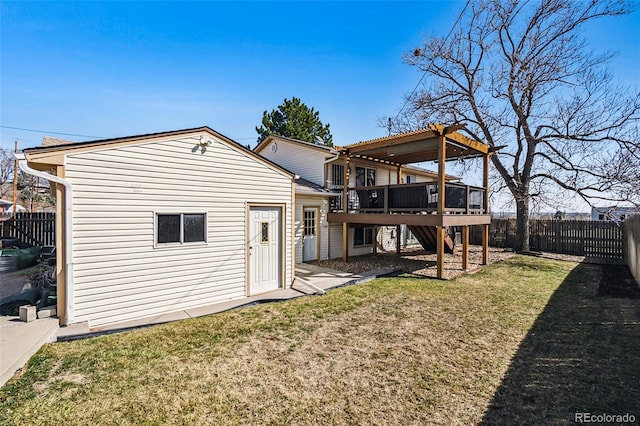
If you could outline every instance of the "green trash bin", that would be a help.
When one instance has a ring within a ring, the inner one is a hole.
[[[18,270],[18,257],[17,253],[6,254],[2,254],[3,251],[0,251],[0,273],[5,272],[12,272]]]
[[[35,265],[38,261],[40,254],[41,249],[39,246],[22,249],[4,249],[0,250],[0,257],[5,258],[18,258],[16,263],[17,269],[21,269]],[[7,263],[11,264],[11,263],[16,261],[12,259],[8,259]],[[9,272],[6,269],[5,272]]]

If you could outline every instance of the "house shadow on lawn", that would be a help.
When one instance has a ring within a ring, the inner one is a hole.
[[[559,424],[574,423],[577,413],[606,414],[631,414],[640,422],[640,300],[623,292],[624,297],[598,296],[599,288],[625,285],[618,273],[610,273],[610,269],[601,265],[581,263],[567,277],[553,295],[521,344],[489,406],[482,421],[481,425],[510,424]]]

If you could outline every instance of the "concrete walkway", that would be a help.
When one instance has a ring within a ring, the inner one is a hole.
[[[21,368],[25,365],[28,361],[45,343],[56,341],[55,335],[59,327],[57,318],[48,318],[38,319],[28,323],[20,321],[17,317],[12,317],[2,316],[0,319],[0,386],[2,386]]]
[[[87,324],[76,324],[66,327],[58,327],[58,318],[39,319],[29,323],[20,322],[16,317],[0,317],[0,386],[4,385],[38,350],[41,346],[48,342],[72,340],[119,332],[168,322],[214,314],[254,304],[286,300],[316,294],[321,290],[325,290],[365,282],[394,271],[391,270],[377,270],[362,274],[351,274],[307,264],[296,264],[296,279],[291,288],[278,290],[254,296],[219,303],[212,305],[169,313],[92,329],[88,328]]]

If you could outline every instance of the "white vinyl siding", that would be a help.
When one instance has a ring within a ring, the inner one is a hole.
[[[199,139],[185,136],[177,140],[169,139],[66,155],[66,178],[73,184],[74,196],[73,212],[74,294],[75,322],[88,321],[92,327],[201,306],[246,296],[246,229],[247,202],[284,205],[285,283],[288,287],[292,281],[292,207],[291,178],[261,162],[229,143],[207,136],[214,141],[204,151],[192,151]],[[154,219],[156,212],[206,213],[207,243],[159,244],[155,247]]]
[[[296,263],[301,263],[303,258],[303,235],[304,231],[303,214],[303,207],[315,207],[319,208],[320,216],[318,221],[319,227],[317,234],[320,241],[320,245],[319,260],[328,260],[329,232],[327,218],[329,206],[328,198],[313,196],[296,195],[295,218],[295,259]]]
[[[342,224],[330,223],[328,232],[329,234],[329,255],[330,259],[336,259],[342,257]]]
[[[324,161],[327,156],[331,156],[330,152],[322,150],[302,144],[283,140],[276,140],[266,145],[258,154],[311,182],[324,186],[325,172],[325,168]],[[271,148],[273,143],[277,143],[277,149],[274,153]]]
[[[342,224],[331,224],[329,228],[330,238],[330,259],[342,258]],[[348,234],[349,256],[355,256],[371,254],[373,250],[373,246],[371,245],[360,247],[354,247],[353,243],[354,239],[354,228],[350,226],[348,229]]]

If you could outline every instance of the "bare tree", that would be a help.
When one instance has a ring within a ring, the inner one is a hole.
[[[12,188],[10,183],[13,179],[14,157],[13,153],[9,149],[0,148],[0,198],[4,198],[6,196],[11,192],[10,189]]]
[[[501,0],[471,0],[446,38],[432,36],[424,41],[424,45],[405,56],[405,62],[425,72],[423,87],[410,96],[410,108],[394,126],[412,126],[424,122],[466,123],[468,136],[485,141],[490,147],[507,146],[492,157],[492,163],[514,199],[517,212],[518,250],[529,250],[529,217],[531,200],[547,195],[558,189],[574,192],[588,202],[599,199],[640,203],[638,187],[640,164],[640,148],[637,129],[640,107],[638,88],[614,87],[607,65],[613,54],[598,54],[589,50],[581,35],[584,25],[598,19],[631,13],[633,5],[624,1],[572,0],[507,1]]]

